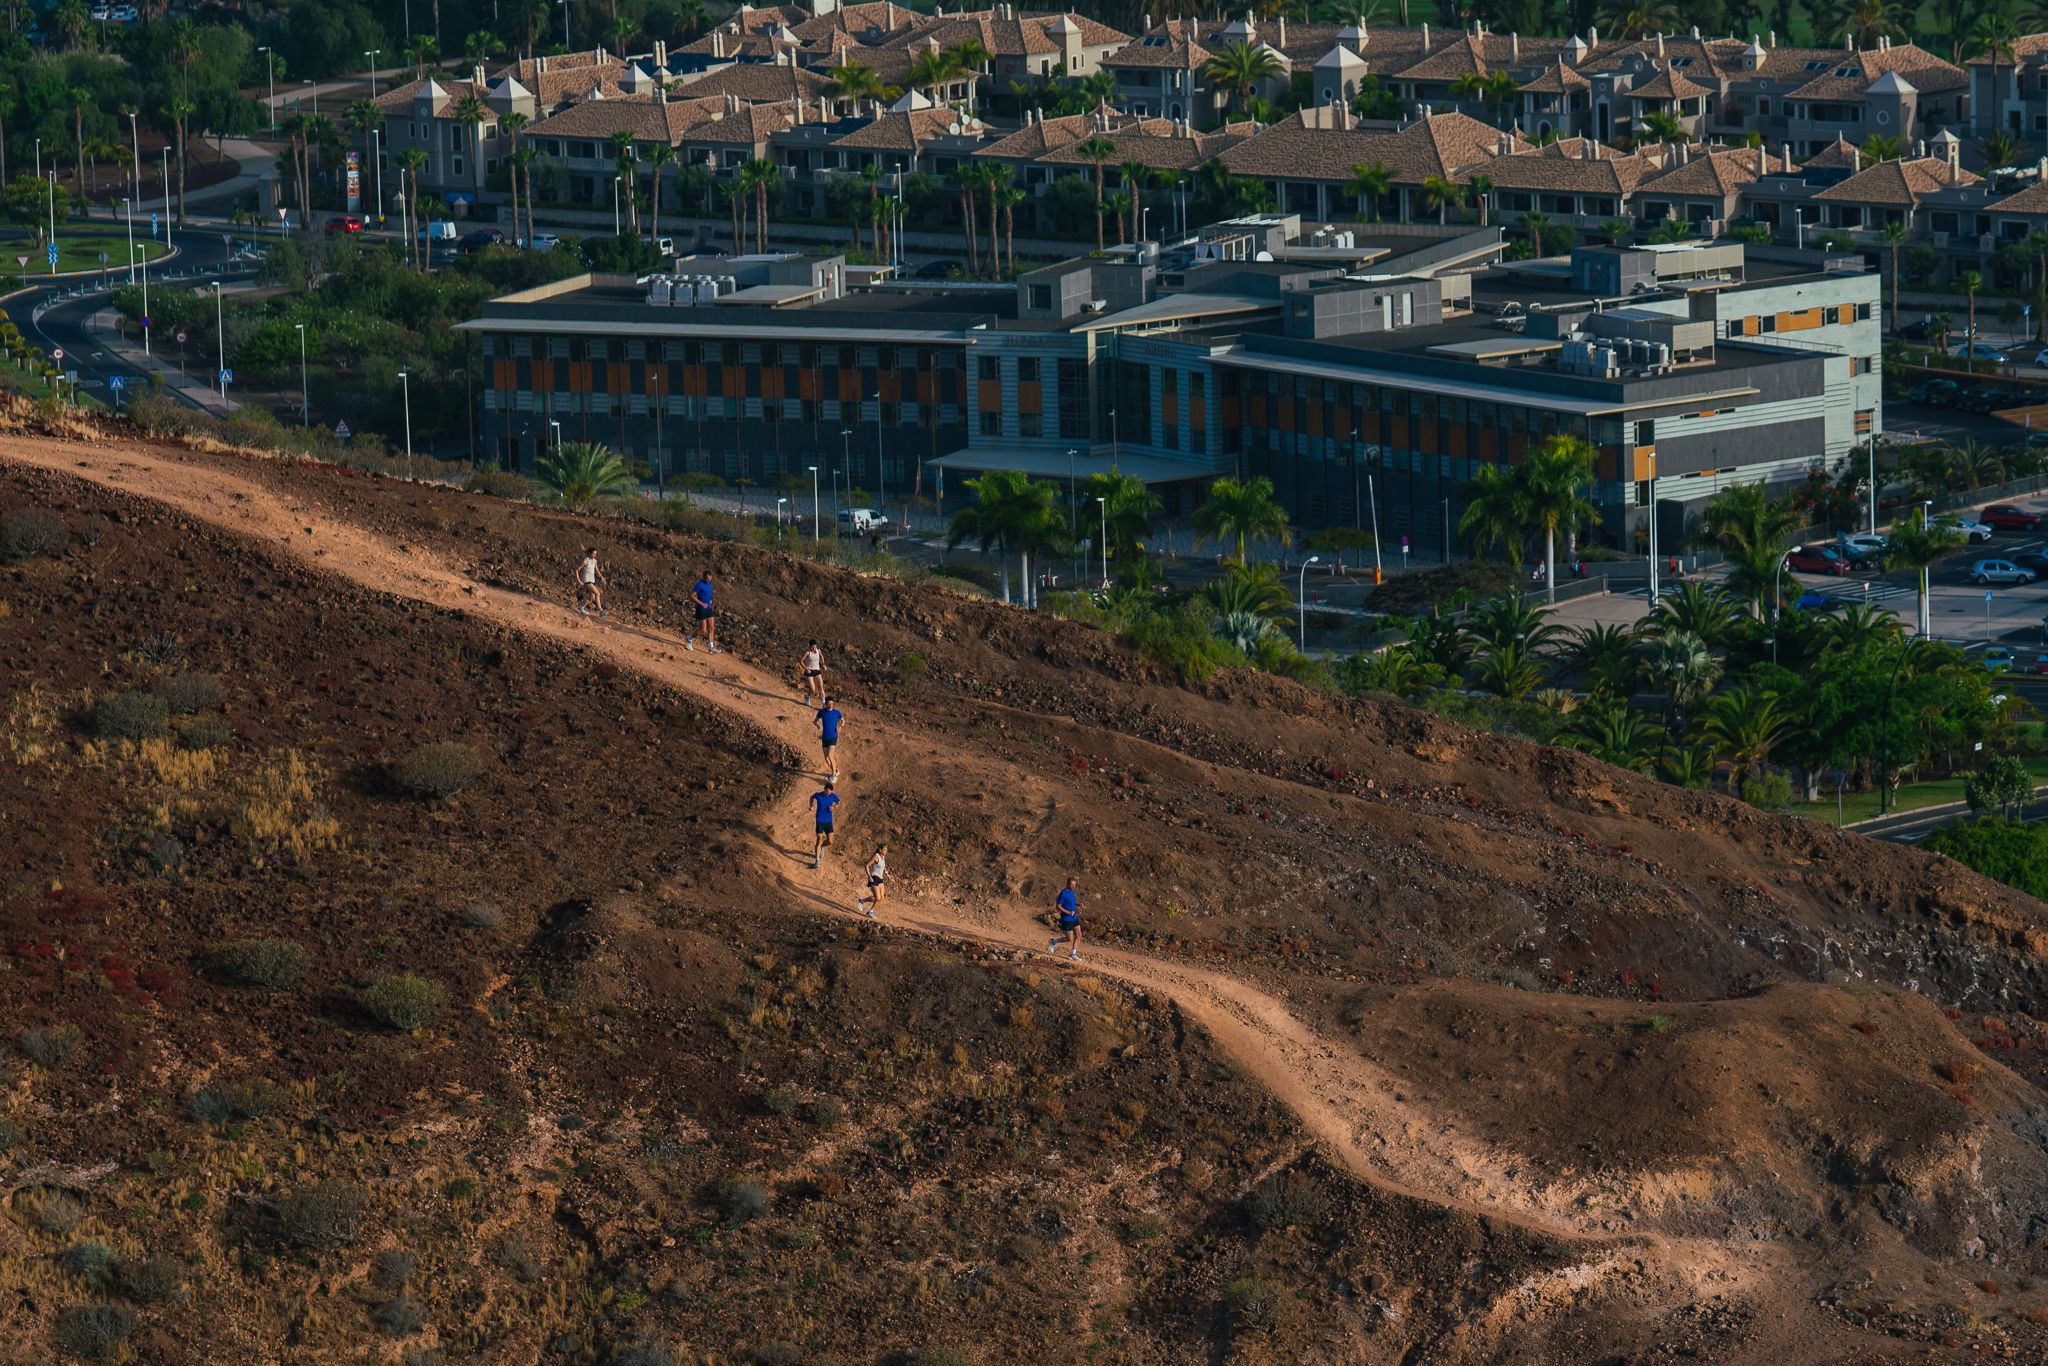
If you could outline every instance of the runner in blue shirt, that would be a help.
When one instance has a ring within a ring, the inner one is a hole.
[[[839,728],[843,720],[843,714],[835,706],[833,700],[827,697],[822,708],[816,714],[815,723],[820,729],[824,762],[832,776],[836,779],[837,771],[835,752],[839,737]]]
[[[705,635],[711,653],[722,652],[716,643],[716,614],[712,605],[713,587],[711,572],[707,569],[702,572],[700,579],[694,586],[692,594],[695,622],[691,635],[686,640],[686,649],[694,651],[696,634],[700,629]]]
[[[813,794],[808,803],[815,808],[813,860],[810,867],[818,868],[821,849],[833,845],[834,820],[834,808],[841,799],[834,790],[834,779],[828,777],[824,782],[823,789]]]
[[[1077,892],[1077,878],[1068,877],[1065,888],[1056,896],[1056,910],[1059,928],[1070,944],[1068,958],[1080,962],[1079,944],[1080,940],[1080,911]],[[1060,940],[1057,936],[1049,942],[1048,953],[1056,953]]]

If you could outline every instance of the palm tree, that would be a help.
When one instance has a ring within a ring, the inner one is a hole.
[[[1079,144],[1073,150],[1076,155],[1094,164],[1096,197],[1097,202],[1098,254],[1104,250],[1101,207],[1104,195],[1103,174],[1103,165],[1116,155],[1116,148],[1112,142],[1098,134]]]
[[[1903,155],[1904,139],[1899,136],[1871,135],[1860,148],[1860,156],[1875,164],[1899,159]]]
[[[1143,161],[1132,159],[1120,163],[1118,168],[1123,178],[1124,186],[1131,196],[1131,202],[1128,207],[1130,214],[1130,241],[1135,242],[1142,240],[1142,232],[1140,220],[1143,186],[1150,176],[1151,168]]]
[[[1353,177],[1344,187],[1344,193],[1362,201],[1370,201],[1369,215],[1359,221],[1377,221],[1379,201],[1391,190],[1393,173],[1383,159],[1377,159],[1370,167],[1358,164],[1352,165]]]
[[[1430,689],[1445,676],[1441,666],[1419,660],[1408,647],[1397,646],[1363,658],[1364,662],[1357,677],[1357,685],[1366,691],[1387,693],[1397,697],[1408,698]]]
[[[1102,503],[1099,519],[1114,559],[1122,562],[1142,552],[1144,543],[1154,535],[1153,517],[1163,510],[1163,500],[1135,476],[1112,472],[1091,475],[1079,486],[1077,502],[1081,509],[1093,508],[1099,499]]]
[[[1660,110],[1647,111],[1640,118],[1641,130],[1644,135],[1640,140],[1662,143],[1691,143],[1693,139],[1674,114]]]
[[[1712,497],[1701,519],[1699,539],[1717,549],[1730,564],[1725,581],[1729,594],[1750,600],[1752,614],[1761,616],[1761,601],[1768,595],[1776,602],[1781,568],[1790,533],[1802,526],[1804,519],[1788,498],[1770,498],[1761,482],[1731,486]]]
[[[1649,766],[1657,736],[1656,730],[1641,712],[1624,704],[1607,706],[1591,713],[1576,734],[1564,738],[1562,743],[1585,752],[1597,759],[1635,772],[1642,772]]]
[[[634,476],[615,453],[601,443],[578,441],[563,443],[555,454],[542,456],[536,463],[536,478],[566,503],[579,506],[595,499],[629,492],[635,484]]]
[[[60,0],[51,13],[53,25],[69,46],[74,49],[80,46],[88,27],[89,13],[82,0]]]
[[[770,187],[780,184],[781,173],[774,162],[767,158],[755,158],[745,163],[744,172],[751,176],[751,182],[757,205],[756,220],[757,231],[756,240],[757,251],[764,254],[768,251],[767,232]]]
[[[472,167],[478,162],[480,149],[480,128],[494,117],[493,111],[481,100],[471,93],[457,101],[450,111],[449,116],[457,124],[468,128],[471,136],[468,150]]]
[[[1559,529],[1573,530],[1598,520],[1598,510],[1583,494],[1593,484],[1595,449],[1582,438],[1562,434],[1546,438],[1528,457],[1522,468],[1522,482],[1527,492],[1530,523],[1541,528],[1545,539],[1546,600],[1555,603],[1556,540]]]
[[[499,116],[500,129],[509,140],[510,152],[507,163],[511,194],[513,237],[516,244],[531,237],[523,238],[520,229],[519,198],[519,177],[523,165],[518,144],[519,137],[529,121],[527,116],[514,111]]]
[[[928,90],[933,104],[939,103],[937,89],[952,73],[942,53],[935,51],[926,51],[913,58],[909,65],[907,75],[911,88]]]
[[[1884,552],[1886,568],[1909,568],[1915,570],[1918,602],[1917,628],[1921,637],[1927,637],[1931,630],[1928,607],[1928,567],[1942,559],[1964,541],[1964,536],[1951,521],[1917,527],[1901,519],[1890,528]]]
[[[1274,499],[1274,486],[1271,478],[1260,476],[1242,481],[1229,478],[1218,479],[1209,489],[1207,498],[1191,517],[1198,531],[1196,549],[1208,543],[1236,543],[1240,567],[1247,564],[1247,540],[1264,541],[1276,539],[1283,545],[1291,545],[1292,537],[1285,510]]]
[[[1506,644],[1490,648],[1481,659],[1477,679],[1480,686],[1511,702],[1518,702],[1544,682],[1547,670],[1543,662],[1532,656],[1527,646],[1521,642],[1511,641]]]
[[[1771,749],[1800,730],[1798,718],[1772,690],[1747,684],[1711,698],[1700,713],[1698,735],[1730,762],[1729,793],[1736,793],[1740,776],[1757,771],[1768,759]]]
[[[1990,55],[1991,96],[1989,105],[1994,112],[2003,108],[1998,90],[1999,65],[2002,57],[2017,68],[2016,43],[2022,33],[2008,14],[1992,10],[1981,15],[1972,33],[1972,45],[1980,52]],[[2008,163],[2001,161],[1988,165],[2003,165]]]
[[[975,165],[970,163],[957,166],[946,174],[946,180],[961,192],[963,228],[969,274],[979,274],[979,259],[974,201],[974,190],[979,179]]]
[[[1495,185],[1488,176],[1482,174],[1469,176],[1466,187],[1473,200],[1479,215],[1479,223],[1481,227],[1487,226],[1488,218],[1488,209],[1487,200],[1493,191]]]
[[[1877,48],[1879,38],[1907,34],[1911,26],[1894,0],[1848,0],[1847,5],[1837,12],[1836,20],[1827,38],[1831,42],[1851,37],[1859,50]]]
[[[418,205],[420,172],[428,166],[429,156],[424,150],[413,148],[401,153],[397,159],[403,175],[410,183],[410,193],[406,200],[409,207],[409,214],[405,226],[408,244],[408,257],[422,271],[426,270],[425,242],[416,238],[416,226],[419,221]]]
[[[1710,691],[1721,672],[1721,666],[1702,639],[1687,632],[1675,631],[1652,640],[1645,649],[1644,669],[1649,681],[1667,696],[1666,736],[1678,733],[1685,710],[1694,699]]]
[[[1642,626],[1644,635],[1654,636],[1680,631],[1697,636],[1713,647],[1723,644],[1734,629],[1738,612],[1736,604],[1722,588],[1693,581],[1687,581],[1661,595],[1657,604]]]
[[[1466,188],[1442,176],[1431,176],[1426,178],[1419,193],[1420,200],[1425,210],[1432,209],[1438,212],[1440,225],[1446,224],[1448,207],[1462,206]]]
[[[1107,214],[1116,220],[1119,230],[1119,246],[1125,245],[1125,232],[1126,215],[1133,212],[1134,195],[1129,190],[1120,190],[1110,194],[1102,201]]]
[[[1023,556],[1023,584],[1028,599],[1030,578],[1029,555],[1036,549],[1040,554],[1059,543],[1066,531],[1050,507],[1057,489],[1051,483],[1033,483],[1023,471],[998,469],[967,483],[976,501],[955,515],[947,533],[949,549],[969,540],[977,542],[983,553],[997,553],[1002,576],[1003,602],[1011,601],[1007,556],[1013,549]]]
[[[849,60],[839,67],[831,68],[828,73],[830,79],[823,92],[834,98],[848,98],[854,101],[856,113],[860,101],[865,98],[872,107],[892,97],[887,93],[890,89],[873,69],[857,61]]]
[[[1850,604],[1838,615],[1823,616],[1817,625],[1816,641],[1821,649],[1851,655],[1893,644],[1902,636],[1904,628],[1896,613],[1875,604]]]
[[[1627,222],[1620,220],[1611,220],[1601,225],[1599,230],[1607,238],[1610,245],[1618,246],[1628,235],[1632,231],[1631,227]]]
[[[91,90],[81,87],[72,87],[68,93],[68,101],[73,104],[75,124],[75,173],[80,196],[84,198],[86,183],[84,168],[85,142],[83,131],[83,109],[89,105],[97,106],[96,96]]]
[[[1609,34],[1618,39],[1637,40],[1658,32],[1676,32],[1681,22],[1678,11],[1662,0],[1617,0],[1601,17],[1599,26],[1603,34]]]
[[[1983,276],[1975,271],[1964,271],[1953,276],[1949,285],[1950,291],[1964,293],[1968,300],[1968,320],[1966,336],[1966,347],[1975,345],[1975,296],[1984,286]]]
[[[1899,298],[1900,250],[1910,232],[1904,221],[1885,224],[1879,234],[1879,243],[1889,250],[1891,265],[1892,303],[1891,329],[1896,334],[1899,324]]]
[[[1003,212],[1007,269],[1011,274],[1015,273],[1014,248],[1014,208],[1028,199],[1028,190],[1008,184],[1009,166],[997,167],[1004,174],[991,190],[994,206]]]
[[[650,236],[659,241],[659,217],[661,197],[661,184],[665,167],[677,160],[673,146],[665,142],[656,142],[650,145],[643,159],[652,168]]]
[[[1203,74],[1213,88],[1221,89],[1240,99],[1249,97],[1261,81],[1280,77],[1284,72],[1281,62],[1269,49],[1238,41],[1226,45],[1212,56],[1203,68]]]
[[[1504,552],[1515,575],[1519,578],[1530,525],[1528,492],[1510,468],[1492,463],[1480,464],[1474,477],[1459,485],[1457,496],[1465,505],[1458,523],[1458,534],[1467,540],[1475,557],[1483,556],[1497,546]]]
[[[1257,566],[1229,565],[1224,577],[1205,586],[1198,596],[1221,616],[1234,612],[1248,612],[1269,617],[1282,617],[1292,610],[1293,602],[1276,565],[1262,564]]]
[[[1560,658],[1567,671],[1582,678],[1595,693],[1626,697],[1632,693],[1641,667],[1638,636],[1630,629],[1616,624],[1596,624],[1578,630]]]
[[[178,196],[177,223],[181,228],[186,226],[185,201],[186,169],[186,133],[187,121],[198,109],[188,99],[173,100],[164,110],[165,115],[173,121],[176,134],[177,192]]]
[[[2048,341],[2048,306],[2044,306],[2043,300],[2048,298],[2048,232],[2035,231],[2024,240],[2027,248],[2035,256],[2035,288],[2036,300],[2034,309],[2037,340]]]
[[[2023,145],[2005,128],[1995,128],[1978,141],[1986,170],[1998,169],[2011,164],[2023,153]]]

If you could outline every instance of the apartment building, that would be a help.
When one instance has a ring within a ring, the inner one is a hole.
[[[819,254],[683,261],[683,296],[669,278],[583,276],[492,300],[474,323],[489,363],[481,429],[505,466],[525,469],[554,440],[600,440],[665,476],[699,469],[760,487],[808,477],[884,495],[954,491],[981,470],[1015,469],[1060,482],[1114,467],[1152,484],[1172,515],[1190,513],[1219,475],[1269,476],[1297,525],[1377,525],[1386,542],[1437,555],[1463,483],[1483,464],[1517,464],[1545,436],[1574,434],[1595,446],[1603,539],[1628,544],[1654,514],[1677,536],[1713,493],[1738,482],[1792,483],[1881,433],[1878,277],[1850,258],[1729,243],[1576,250],[1570,258],[1447,271],[1459,243],[1389,240],[1265,261],[1211,253],[1169,262],[1148,248],[1127,259],[1077,258],[1000,285],[859,284],[840,257]],[[1213,247],[1283,231],[1277,219],[1213,232]]]

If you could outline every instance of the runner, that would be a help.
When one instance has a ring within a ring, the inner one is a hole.
[[[868,918],[875,919],[884,895],[887,878],[886,857],[887,847],[886,843],[878,846],[866,869],[868,897],[857,898],[857,910],[863,910]]]
[[[809,798],[809,804],[815,808],[813,858],[810,866],[814,869],[820,867],[820,850],[833,844],[834,818],[834,808],[841,800],[834,789],[836,781],[829,777],[824,780],[823,788]]]
[[[1069,941],[1070,949],[1067,956],[1074,961],[1080,961],[1079,946],[1081,932],[1076,878],[1068,877],[1065,888],[1056,896],[1056,907],[1059,928]],[[1056,953],[1060,940],[1057,936],[1049,942],[1048,953]]]
[[[711,653],[722,652],[715,639],[716,615],[712,604],[713,586],[711,572],[706,568],[693,590],[692,601],[695,612],[695,626],[690,637],[685,641],[686,648],[694,652],[696,631],[703,630]]]
[[[822,705],[824,698],[824,685],[822,680],[824,659],[819,643],[813,640],[800,660],[800,669],[804,682],[807,703],[815,698],[815,705]]]
[[[584,605],[583,598],[587,594],[600,617],[608,615],[602,604],[602,586],[607,582],[598,562],[598,551],[594,548],[587,548],[586,556],[577,569],[577,610],[584,615],[590,615],[589,607]]]
[[[839,727],[843,720],[843,714],[834,706],[830,697],[824,697],[822,706],[817,713],[814,723],[820,727],[823,756],[824,761],[832,777],[836,779],[837,771],[835,752],[839,737]]]

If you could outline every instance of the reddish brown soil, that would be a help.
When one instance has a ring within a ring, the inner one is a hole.
[[[2,503],[121,518],[99,546],[20,565],[2,645],[18,690],[144,687],[172,668],[210,668],[227,680],[238,765],[293,747],[318,760],[343,847],[295,863],[219,829],[186,827],[187,867],[166,877],[147,858],[159,785],[136,763],[88,767],[76,716],[51,760],[13,766],[12,972],[1,978],[7,1030],[75,1021],[91,1052],[55,1072],[23,1067],[0,1114],[31,1117],[27,1160],[116,1160],[137,1194],[99,1214],[125,1236],[165,1236],[210,1270],[190,1309],[146,1315],[152,1351],[188,1360],[223,1322],[253,1351],[292,1336],[321,1357],[367,1343],[364,1306],[292,1318],[297,1257],[368,1303],[368,1270],[280,1247],[265,1204],[315,1174],[352,1174],[378,1191],[375,1238],[421,1249],[448,1277],[423,1295],[433,1341],[522,1356],[572,1333],[572,1358],[648,1336],[728,1355],[775,1337],[852,1362],[937,1341],[979,1344],[986,1360],[1182,1360],[1223,1351],[1270,1360],[1859,1360],[1980,1341],[2039,1353],[2032,1243],[2041,1210],[2038,988],[2043,907],[1940,860],[1635,778],[1573,754],[1480,737],[1413,710],[1332,701],[1255,674],[1185,690],[1094,630],[771,554],[416,486],[198,453],[9,442]],[[785,680],[808,638],[826,641],[848,720],[843,850],[812,874],[804,814],[807,717]],[[302,937],[317,955],[304,986],[271,997],[209,978],[205,947],[258,931]],[[232,1139],[178,1113],[192,1088],[229,1073],[314,1086]],[[456,801],[430,807],[390,790],[389,760],[442,737],[483,750],[485,776]],[[356,988],[394,970],[441,981],[458,1007],[420,1037],[378,1031],[356,1011]],[[1066,871],[1084,878],[1093,978],[1031,962],[1033,921]],[[680,652],[677,611],[701,566],[719,574],[725,661]],[[603,548],[617,617],[594,630],[561,607],[579,547]],[[884,925],[848,923],[855,865],[882,838],[899,878]],[[1271,1335],[1229,1319],[1227,1287],[1254,1278],[1280,1287],[1288,1309]],[[1292,1172],[1320,1195],[1261,1233],[1246,1193]],[[747,1171],[769,1183],[773,1213],[741,1226],[719,1216],[718,1184]],[[489,1252],[510,1231],[546,1251],[546,1283],[525,1289]],[[58,1279],[16,1323],[31,1336],[82,1289]],[[177,665],[149,665],[136,645],[164,632],[183,638]],[[848,1108],[844,1129],[819,1129],[800,1108],[829,1095]],[[476,899],[504,908],[495,930],[462,923]],[[459,1171],[488,1198],[435,1195]]]

